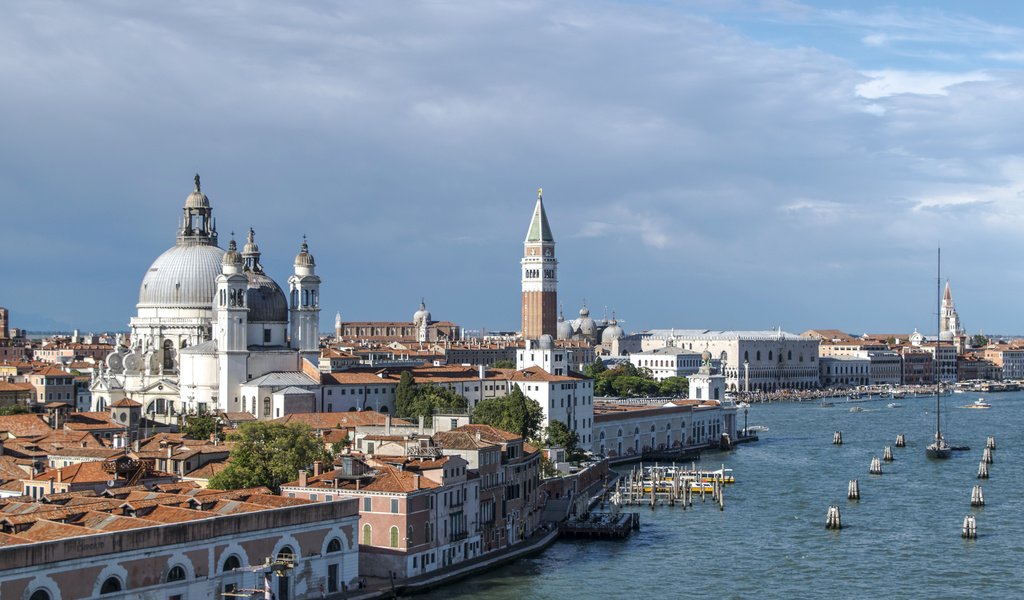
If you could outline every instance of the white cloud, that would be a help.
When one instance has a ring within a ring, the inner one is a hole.
[[[872,100],[900,94],[948,95],[950,87],[965,83],[989,81],[993,78],[989,74],[979,71],[964,73],[916,72],[900,70],[879,70],[863,72],[870,80],[855,86],[856,93],[861,97]]]

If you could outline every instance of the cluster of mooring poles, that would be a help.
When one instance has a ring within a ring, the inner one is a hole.
[[[994,436],[988,436],[986,442],[978,468],[977,475],[978,479],[989,479],[989,465],[993,464],[994,460],[994,452],[996,448],[996,442]],[[962,528],[962,538],[972,540],[977,539],[977,527],[976,516],[972,513],[964,517]],[[985,506],[985,500],[982,486],[979,484],[975,484],[972,489],[970,499],[970,506],[973,508],[980,508]]]
[[[994,452],[996,448],[996,442],[994,436],[989,436],[984,447],[981,460],[978,467],[977,478],[987,480],[989,476],[989,465],[994,464]],[[877,456],[873,456],[868,470],[870,475],[879,475],[883,474],[881,461],[890,462],[894,461],[892,446],[884,446],[882,461]],[[972,512],[964,517],[962,528],[962,538],[972,540],[977,539],[977,518]],[[838,530],[842,528],[840,510],[837,505],[829,505],[826,520],[826,529],[833,529]],[[970,507],[975,508],[985,507],[984,493],[981,484],[973,486],[970,497]],[[852,501],[860,499],[860,491],[858,479],[851,479],[848,485],[847,498]],[[906,448],[906,436],[900,432],[895,438],[895,448]],[[843,445],[842,431],[834,431],[832,444],[837,445]]]
[[[876,456],[872,457],[869,467],[869,475],[882,475],[882,462],[894,462],[894,454],[891,446],[885,446],[881,460]],[[826,529],[842,529],[839,507],[835,505],[829,505],[826,519]],[[859,480],[851,479],[848,484],[847,497],[850,501],[860,500]],[[896,435],[895,448],[906,448],[906,437],[903,433]],[[843,445],[842,431],[835,431],[833,435],[833,445]],[[990,439],[994,446],[994,440]]]

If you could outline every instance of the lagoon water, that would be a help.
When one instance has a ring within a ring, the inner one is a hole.
[[[769,426],[759,441],[725,453],[705,453],[701,465],[713,469],[725,464],[735,470],[736,483],[726,488],[724,513],[710,501],[685,512],[677,507],[640,508],[642,527],[624,542],[560,541],[541,554],[456,583],[421,597],[446,600],[478,598],[518,600],[622,597],[655,599],[684,597],[759,598],[911,598],[1024,597],[1024,399],[1024,392],[983,395],[994,407],[985,411],[957,408],[978,398],[977,392],[942,397],[944,429],[951,444],[972,447],[941,463],[925,459],[924,451],[934,429],[934,398],[896,399],[901,408],[887,408],[890,400],[858,401],[864,412],[850,413],[851,404],[837,398],[834,407],[783,403],[751,406],[748,424]],[[886,445],[893,446],[898,432],[907,435],[907,448],[893,448],[895,462],[883,464],[883,475],[867,474],[873,455],[881,458]],[[994,435],[998,444],[988,481],[975,478],[988,435]],[[959,535],[965,514],[977,514],[978,540],[966,541]],[[840,505],[844,529],[827,531],[824,525],[828,505]],[[987,505],[973,510],[969,501],[973,485],[982,484]],[[860,481],[861,501],[846,500],[847,483],[854,478]],[[834,430],[843,431],[843,446],[831,445]]]

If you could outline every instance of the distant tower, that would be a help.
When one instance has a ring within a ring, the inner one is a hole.
[[[960,335],[963,329],[953,302],[949,281],[947,280],[943,296],[941,310],[942,332],[947,332],[953,337]]]
[[[308,250],[307,242],[304,238],[294,262],[294,274],[289,278],[290,302],[291,347],[302,352],[319,352],[319,287],[321,280],[315,273],[315,260]]]
[[[535,339],[543,335],[557,336],[557,261],[555,257],[555,244],[542,201],[542,190],[538,189],[537,201],[524,244],[524,254],[521,261],[522,271],[522,334],[525,339]]]
[[[431,313],[427,309],[425,303],[425,299],[421,299],[421,302],[417,311],[414,313],[412,323],[416,330],[417,342],[424,342],[428,341],[429,324],[431,323],[432,319]]]
[[[342,319],[340,311],[336,313],[335,324],[335,337],[336,341],[341,339],[343,331],[342,326]]]
[[[0,340],[4,340],[9,339],[10,335],[9,328],[9,314],[7,309],[3,307],[0,307]]]
[[[216,338],[219,366],[219,389],[218,408],[227,412],[243,412],[247,407],[238,404],[238,383],[246,380],[248,349],[247,344],[248,310],[246,303],[246,297],[248,286],[248,278],[243,272],[243,257],[237,250],[236,241],[232,239],[222,261],[222,274],[217,277],[216,310]]]

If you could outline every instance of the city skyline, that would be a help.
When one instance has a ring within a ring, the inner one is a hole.
[[[0,100],[10,123],[0,183],[10,242],[1,263],[13,326],[34,329],[124,330],[147,265],[173,242],[171,227],[197,170],[217,211],[221,247],[255,227],[271,275],[282,280],[304,232],[323,278],[324,330],[336,311],[351,320],[406,319],[424,296],[434,316],[472,329],[513,330],[520,324],[519,261],[537,187],[542,186],[559,259],[559,301],[572,319],[585,297],[595,317],[614,310],[630,331],[659,327],[879,331],[931,331],[934,324],[934,249],[943,245],[944,267],[967,331],[1024,331],[1013,302],[1024,286],[1014,258],[1021,251],[1014,235],[1024,220],[1015,98],[1022,83],[1016,10],[940,5],[895,8],[860,2],[854,11],[826,3],[692,3],[681,4],[417,5],[407,10],[351,5],[330,13],[258,5],[243,13],[197,4],[141,12],[128,3],[86,9],[69,3],[19,5],[0,26],[1,72],[15,92]]]

